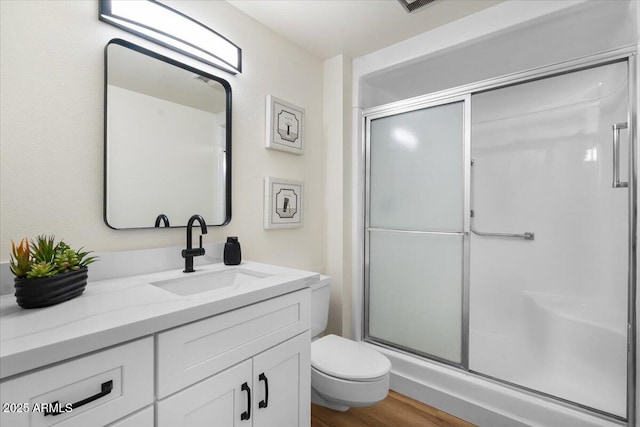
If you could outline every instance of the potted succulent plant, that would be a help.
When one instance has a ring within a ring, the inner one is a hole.
[[[56,243],[54,235],[40,235],[34,240],[23,238],[18,245],[11,241],[12,251],[10,258],[10,268],[14,275],[15,294],[18,305],[24,308],[32,308],[45,307],[66,301],[82,294],[86,286],[88,275],[88,265],[96,260],[96,256],[89,256],[90,252],[83,252],[81,247],[78,251],[73,249],[63,241]]]

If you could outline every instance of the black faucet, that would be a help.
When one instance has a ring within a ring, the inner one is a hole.
[[[164,222],[164,227],[170,227],[169,221],[168,217],[164,214],[159,214],[156,219],[155,222],[155,227],[158,228],[160,227],[162,221],[163,224]]]
[[[205,221],[201,215],[193,215],[189,220],[187,226],[187,248],[182,251],[182,257],[185,258],[185,267],[184,272],[187,273],[194,272],[193,263],[193,258],[196,256],[201,256],[205,254],[205,250],[202,243],[202,235],[207,233],[207,227]],[[192,248],[192,229],[195,221],[199,222],[201,230],[201,234],[199,237],[199,248]]]

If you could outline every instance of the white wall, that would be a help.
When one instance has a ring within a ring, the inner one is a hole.
[[[350,174],[349,170],[350,148],[350,103],[351,58],[340,55],[324,62],[324,121],[327,171],[326,180],[325,204],[326,226],[325,234],[326,248],[326,272],[332,279],[329,320],[326,332],[343,335],[349,333],[351,293],[350,260],[350,203]]]
[[[634,18],[636,2],[627,0],[610,1],[606,0],[554,0],[524,1],[510,0],[376,52],[354,59],[354,101],[354,105],[366,108],[521,71],[558,63],[633,44],[637,33],[637,24]]]
[[[98,1],[20,1],[2,0],[0,4],[0,233],[0,261],[8,261],[11,241],[47,232],[65,238],[69,244],[100,252],[183,245],[185,229],[133,231],[113,231],[103,223],[103,151],[104,47],[111,38],[122,38],[227,79],[233,90],[233,214],[230,226],[210,229],[205,242],[221,241],[228,235],[239,235],[245,258],[323,272],[325,254],[324,233],[325,151],[323,145],[323,63],[223,1],[172,1],[166,3],[219,32],[241,47],[243,52],[243,73],[232,77],[98,21]],[[300,156],[265,149],[265,98],[268,93],[306,108],[306,152]],[[305,181],[305,226],[299,229],[263,230],[263,180],[266,175]]]

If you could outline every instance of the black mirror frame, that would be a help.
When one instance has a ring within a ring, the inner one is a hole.
[[[103,149],[103,219],[107,227],[116,230],[131,230],[156,229],[157,227],[146,227],[116,228],[111,226],[107,220],[107,115],[108,57],[108,48],[110,44],[114,44],[122,46],[167,63],[195,74],[197,74],[220,83],[225,88],[226,96],[226,106],[225,177],[225,219],[223,223],[219,224],[205,224],[208,226],[223,226],[230,223],[232,215],[232,199],[231,194],[232,184],[231,182],[232,148],[231,144],[232,140],[232,92],[231,87],[227,80],[213,75],[147,49],[135,44],[119,38],[116,38],[109,41],[105,47],[104,60],[104,97],[103,120],[103,138],[104,142]],[[187,224],[175,226],[161,228],[185,228]]]

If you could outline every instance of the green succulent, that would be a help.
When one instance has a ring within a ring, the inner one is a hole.
[[[56,275],[58,271],[53,263],[47,262],[41,262],[32,264],[30,269],[25,276],[30,279],[35,278],[50,277]]]
[[[12,250],[10,262],[10,268],[16,277],[25,277],[29,278],[48,277],[61,273],[80,270],[98,259],[94,256],[88,256],[91,252],[80,249],[76,251],[63,241],[56,244],[54,235],[39,235],[35,241],[24,238],[17,247],[12,240]]]
[[[54,260],[57,268],[59,272],[66,272],[74,269],[74,267],[78,267],[79,262],[79,258],[75,251],[69,248],[67,248],[60,253],[56,254]]]
[[[67,246],[63,246],[63,250],[59,251],[54,257],[55,264],[59,272],[75,271],[80,269],[95,261],[98,257],[86,257],[91,252],[82,252],[81,250],[75,251]]]
[[[83,247],[81,247],[77,252],[76,250],[76,255],[78,258],[78,262],[76,270],[85,267],[99,259],[98,258],[97,256],[86,256],[93,252],[91,251],[86,251],[84,252],[82,251]]]
[[[32,256],[35,262],[40,263],[42,262],[49,263],[53,262],[56,254],[57,245],[55,243],[55,236],[53,235],[48,236],[44,235],[39,235],[34,243],[33,239],[31,242],[31,248]]]

